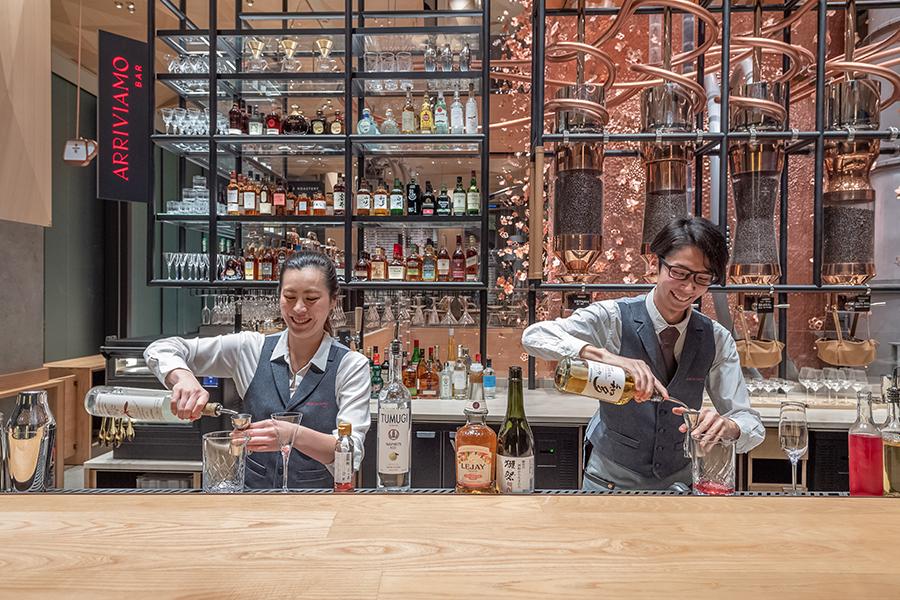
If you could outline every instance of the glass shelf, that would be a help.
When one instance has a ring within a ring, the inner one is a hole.
[[[293,135],[247,136],[228,135],[221,135],[214,138],[217,143],[224,151],[234,154],[240,153],[257,157],[266,156],[325,155],[343,156],[345,149],[346,136],[339,135],[319,136]]]
[[[277,235],[296,229],[303,238],[308,231],[318,231],[326,227],[343,227],[344,221],[342,217],[321,217],[301,216],[279,217],[264,216],[258,217],[218,215],[217,220],[217,236],[235,240],[237,223],[241,225],[245,235],[253,231]],[[188,230],[209,234],[209,215],[190,215],[159,213],[155,216],[157,223],[176,226]]]
[[[354,135],[350,136],[354,151],[358,155],[401,155],[414,157],[419,156],[423,157],[452,155],[461,156],[478,156],[481,152],[484,136],[480,134],[476,135],[415,135],[411,134],[391,136],[383,135],[370,136]]]
[[[417,215],[411,216],[405,216],[390,216],[386,217],[374,216],[354,216],[352,220],[356,223],[364,224],[369,227],[404,228],[445,228],[462,227],[468,229],[480,227],[482,216],[472,216],[452,217],[424,216]]]

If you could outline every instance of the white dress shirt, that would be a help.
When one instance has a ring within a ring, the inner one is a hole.
[[[186,369],[198,376],[232,378],[239,394],[243,398],[256,372],[266,336],[259,332],[243,332],[213,337],[187,339],[174,337],[158,340],[149,345],[143,354],[149,368],[164,385],[166,376],[174,369]],[[369,401],[371,384],[368,360],[361,353],[350,351],[342,359],[337,369],[335,386],[338,411],[337,420],[351,423],[355,449],[355,468],[358,469],[363,458],[365,437],[371,422]],[[333,338],[326,333],[312,359],[296,371],[291,364],[286,331],[280,334],[270,360],[284,358],[293,377],[290,386],[291,396],[313,363],[321,370],[325,371]],[[337,428],[332,433],[337,439]]]
[[[529,353],[548,360],[578,357],[584,346],[593,345],[617,355],[620,351],[622,335],[622,321],[617,300],[603,300],[577,310],[569,317],[535,323],[523,332],[522,344]],[[758,411],[752,410],[733,337],[721,324],[712,321],[715,345],[715,357],[707,377],[705,387],[717,411],[735,422],[741,431],[736,447],[737,453],[747,452],[761,443],[766,435]],[[655,288],[646,295],[646,307],[657,335],[667,327],[675,326],[679,334],[674,347],[675,360],[679,361],[684,345],[686,328],[690,318],[690,313],[680,323],[670,324],[660,314],[653,301]]]

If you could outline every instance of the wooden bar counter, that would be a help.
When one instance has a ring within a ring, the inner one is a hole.
[[[764,600],[774,598],[900,598],[900,572],[894,550],[900,535],[900,503],[894,499],[817,497],[718,497],[607,495],[466,496],[411,494],[407,495],[255,494],[224,496],[192,494],[0,495],[0,598],[330,598],[513,598],[716,598]]]

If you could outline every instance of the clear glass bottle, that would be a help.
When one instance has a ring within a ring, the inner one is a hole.
[[[559,362],[556,369],[554,383],[557,390],[591,397],[611,404],[622,405],[631,401],[634,397],[635,385],[633,376],[621,368],[596,361],[577,358],[566,358]],[[649,400],[655,402],[663,402],[663,397],[656,392]]]
[[[459,71],[469,71],[471,66],[471,50],[469,45],[466,41],[460,51],[459,56]]]
[[[497,482],[499,492],[505,494],[524,493],[533,493],[535,486],[535,446],[534,437],[526,417],[524,407],[522,374],[521,367],[512,366],[509,370],[508,398],[506,416],[498,434],[497,459]]]
[[[465,106],[465,133],[469,135],[474,135],[478,133],[478,107],[474,97],[474,85],[470,84],[467,102]]]
[[[891,387],[886,391],[885,399],[888,404],[889,414],[887,419],[881,430],[883,440],[884,496],[900,497],[900,367],[894,368]]]
[[[465,125],[464,108],[460,98],[459,90],[458,88],[454,90],[454,95],[450,110],[450,133],[456,135],[461,135],[465,133]]]
[[[378,133],[374,121],[368,108],[364,108],[362,115],[357,124],[357,133],[361,135],[374,135]]]
[[[7,460],[10,491],[15,492],[44,492],[55,487],[55,444],[56,422],[49,408],[46,391],[26,391],[18,394],[15,405],[4,432],[7,457],[0,457]]]
[[[334,185],[333,192],[333,204],[334,210],[333,214],[336,216],[344,216],[346,208],[345,185],[344,177],[343,173],[339,173],[336,184]]]
[[[424,68],[426,72],[431,72],[436,71],[437,55],[435,44],[433,41],[427,41],[424,53]]]
[[[434,105],[434,134],[449,134],[449,118],[447,110],[446,102],[443,95],[443,91],[438,91],[438,95]]]
[[[380,130],[383,135],[395,135],[400,133],[397,122],[394,118],[393,111],[388,107],[385,112],[385,117],[382,122]]]
[[[490,400],[496,398],[496,373],[492,366],[492,359],[486,359],[483,375],[483,386],[486,399]],[[521,385],[521,371],[520,369],[519,374]]]
[[[401,117],[401,134],[415,134],[417,131],[417,123],[415,107],[414,107],[411,90],[407,90],[406,95],[406,100]]]
[[[401,347],[399,339],[394,339],[391,345],[391,357],[389,383],[380,391],[378,403],[377,438],[377,488],[390,491],[408,491],[410,487],[411,447],[411,401],[409,392],[403,384],[400,365],[401,355]]]
[[[467,418],[467,423],[457,430],[455,438],[456,462],[456,493],[485,494],[496,494],[495,467],[497,452],[497,435],[485,422],[488,411],[483,396],[481,373],[473,374],[472,391],[471,397],[464,411]]]
[[[441,50],[439,58],[439,62],[441,70],[445,72],[449,72],[453,70],[453,53],[449,43],[446,43]]]
[[[258,107],[252,107],[252,113],[248,122],[248,135],[263,135],[264,131],[264,121],[258,110]]]
[[[449,360],[444,363],[439,373],[439,397],[443,399],[449,399],[453,398],[452,382],[453,366]]]
[[[857,408],[857,419],[850,428],[848,434],[849,460],[849,483],[851,496],[882,496],[884,491],[884,459],[883,443],[881,433],[872,419],[872,397],[870,392],[862,391],[857,394],[858,403]]]
[[[468,393],[468,371],[464,359],[461,344],[458,348],[457,357],[453,366],[452,377],[452,394],[454,399],[461,400],[465,400]]]
[[[354,458],[355,452],[353,440],[351,436],[352,430],[352,424],[343,421],[338,422],[338,439],[336,440],[333,466],[334,470],[334,492],[351,492],[354,488]]]

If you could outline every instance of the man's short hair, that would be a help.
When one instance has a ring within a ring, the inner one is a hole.
[[[715,283],[722,283],[725,279],[726,268],[729,258],[727,245],[725,237],[719,229],[707,219],[700,217],[692,217],[673,220],[663,227],[654,239],[650,247],[651,252],[663,259],[679,249],[689,246],[693,246],[699,249],[705,257],[709,271],[713,274]]]

